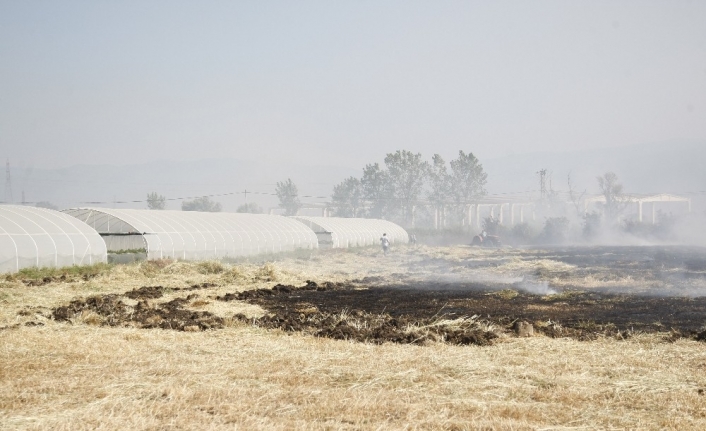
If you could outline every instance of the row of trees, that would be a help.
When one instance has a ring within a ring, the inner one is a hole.
[[[223,209],[221,204],[212,200],[208,196],[200,197],[191,200],[183,200],[181,206],[182,211],[220,212]],[[147,195],[147,204],[149,209],[154,210],[164,210],[166,207],[166,197],[155,192],[152,192]]]
[[[199,197],[192,200],[183,200],[181,206],[182,211],[218,212],[222,211],[222,205],[218,202],[213,201],[210,197],[206,196],[203,197]],[[147,194],[147,205],[150,210],[164,210],[166,207],[166,197],[155,192],[152,192]],[[240,213],[262,213],[263,210],[257,203],[251,202],[239,206],[236,211]]]
[[[334,187],[331,204],[337,217],[366,217],[396,219],[406,223],[414,218],[415,208],[420,204],[438,209],[448,210],[450,214],[462,217],[464,207],[486,194],[487,175],[477,158],[471,153],[459,152],[458,157],[447,164],[439,154],[435,154],[430,162],[424,160],[421,154],[403,150],[385,155],[383,166],[378,163],[365,165],[361,179],[350,176]],[[291,179],[277,183],[275,192],[285,215],[296,215],[302,206],[297,187]],[[221,205],[207,197],[182,202],[182,211],[221,211]],[[165,208],[166,198],[153,191],[147,197],[148,208],[160,210]],[[261,208],[251,203],[239,207],[237,212],[262,212]]]
[[[486,194],[487,175],[477,158],[471,153],[459,152],[458,157],[447,164],[439,154],[434,154],[430,162],[425,161],[420,153],[413,153],[404,149],[386,155],[383,166],[377,163],[365,165],[361,179],[350,176],[334,187],[331,204],[337,217],[366,217],[396,219],[408,223],[414,216],[415,207],[420,206],[445,212],[448,221],[460,221],[468,204],[473,203]],[[628,203],[615,173],[609,172],[597,178],[599,188],[606,201],[600,204],[602,213],[585,214],[581,200],[586,192],[576,193],[569,175],[568,179],[570,200],[574,203],[577,217],[583,218],[587,231],[595,230],[601,218],[613,224]],[[285,215],[296,215],[302,206],[297,187],[289,177],[286,181],[277,182],[275,191]],[[221,204],[213,201],[208,197],[200,197],[192,200],[184,200],[181,205],[183,211],[217,212],[222,210]],[[147,204],[150,209],[161,210],[166,208],[166,197],[154,192],[147,194]],[[553,205],[555,194],[551,189],[546,196],[547,208],[542,213],[549,217],[568,203],[556,201]],[[236,211],[243,213],[263,213],[262,208],[253,201],[240,206]]]
[[[447,164],[439,154],[433,155],[431,163],[422,159],[422,155],[405,150],[400,150],[386,155],[383,166],[377,163],[365,165],[361,179],[349,177],[334,187],[332,198],[335,215],[343,217],[358,217],[391,218],[409,222],[414,216],[415,207],[421,204],[429,205],[437,209],[449,208],[452,213],[462,216],[464,207],[485,195],[486,189],[487,175],[479,161],[473,154],[460,151],[458,157]]]

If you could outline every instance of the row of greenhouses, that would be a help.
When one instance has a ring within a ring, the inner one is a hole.
[[[393,244],[407,243],[409,239],[406,230],[386,220],[325,217],[287,217],[276,215],[233,213],[214,213],[183,211],[158,211],[127,209],[83,208],[68,209],[62,212],[41,208],[13,205],[0,205],[0,272],[15,272],[28,267],[58,267],[106,262],[108,253],[125,252],[145,252],[149,260],[165,258],[191,260],[221,259],[284,252],[305,249],[358,247],[379,244],[380,238],[385,232]]]

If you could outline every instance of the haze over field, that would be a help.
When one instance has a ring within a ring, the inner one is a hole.
[[[214,200],[222,203],[224,211],[233,211],[246,201],[257,203],[266,209],[277,206],[277,198],[274,194],[276,182],[289,176],[297,183],[304,204],[319,204],[331,200],[332,186],[351,176],[360,177],[363,167],[347,164],[345,160],[311,160],[309,164],[289,164],[282,162],[251,162],[228,158],[183,161],[156,160],[149,162],[124,165],[76,165],[68,168],[52,169],[17,167],[12,170],[15,201],[19,201],[20,192],[24,190],[27,202],[49,201],[63,208],[88,205],[101,206],[114,206],[118,208],[146,208],[145,198],[147,193],[157,190],[169,199],[215,194]],[[481,160],[488,175],[487,191],[491,194],[513,193],[534,198],[539,197],[537,171],[544,168],[551,172],[553,189],[567,191],[567,174],[571,174],[577,189],[598,194],[596,176],[609,169],[618,173],[628,193],[677,193],[692,198],[694,211],[705,210],[706,170],[702,168],[706,156],[706,141],[635,146],[578,151],[528,153]],[[180,209],[181,200],[167,201],[167,209]],[[381,162],[381,155],[369,162]],[[113,200],[129,202],[113,204]]]
[[[321,430],[326,429],[650,429],[692,431],[705,430],[706,251],[706,1],[681,0],[321,1],[68,0],[46,1],[0,0],[0,162],[8,164],[0,203],[0,335],[0,430],[97,429]]]
[[[326,187],[317,188],[313,177],[300,176],[302,193],[329,194],[333,184],[348,175],[358,174],[364,165],[400,148],[451,159],[461,149],[472,152],[488,167],[490,193],[517,189],[502,178],[502,163],[539,152],[580,152],[679,141],[704,146],[706,130],[706,3],[685,1],[495,2],[244,2],[130,1],[117,3],[78,1],[47,3],[0,1],[0,154],[20,172],[14,176],[16,202],[26,170],[59,169],[105,172],[104,187],[92,175],[62,183],[54,176],[45,176],[46,188],[79,188],[55,199],[66,204],[84,200],[128,200],[154,189],[169,195],[208,194],[271,185],[284,166],[298,166],[285,174],[293,177],[309,166],[321,166]],[[218,177],[221,168],[195,172],[184,162],[205,159],[234,160],[233,171],[244,165],[248,182],[236,175]],[[145,165],[156,175],[131,177],[134,169],[97,167]],[[545,166],[541,154],[528,175]],[[115,186],[120,170],[126,174],[120,187]],[[671,168],[681,166],[677,159],[664,161]],[[635,183],[633,189],[661,191]],[[609,160],[595,167],[615,169]],[[183,176],[188,184],[177,184],[173,176]],[[700,184],[675,191],[702,190]],[[495,176],[492,158],[501,161]],[[170,178],[165,185],[153,177]],[[588,172],[589,180],[602,172]]]

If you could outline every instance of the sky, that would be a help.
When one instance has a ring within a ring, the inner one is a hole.
[[[386,153],[401,149],[453,158],[461,149],[482,159],[536,151],[565,151],[624,146],[678,139],[706,140],[706,1],[299,1],[28,1],[0,0],[0,156],[18,166],[57,168],[81,164],[132,164],[164,160],[179,161],[210,158],[231,158],[263,162],[358,167],[383,159]]]

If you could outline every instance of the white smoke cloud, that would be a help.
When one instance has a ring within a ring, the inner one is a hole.
[[[537,281],[524,279],[514,284],[517,288],[517,289],[525,291],[532,294],[543,295],[550,295],[557,294],[558,291],[550,287],[548,281]]]

